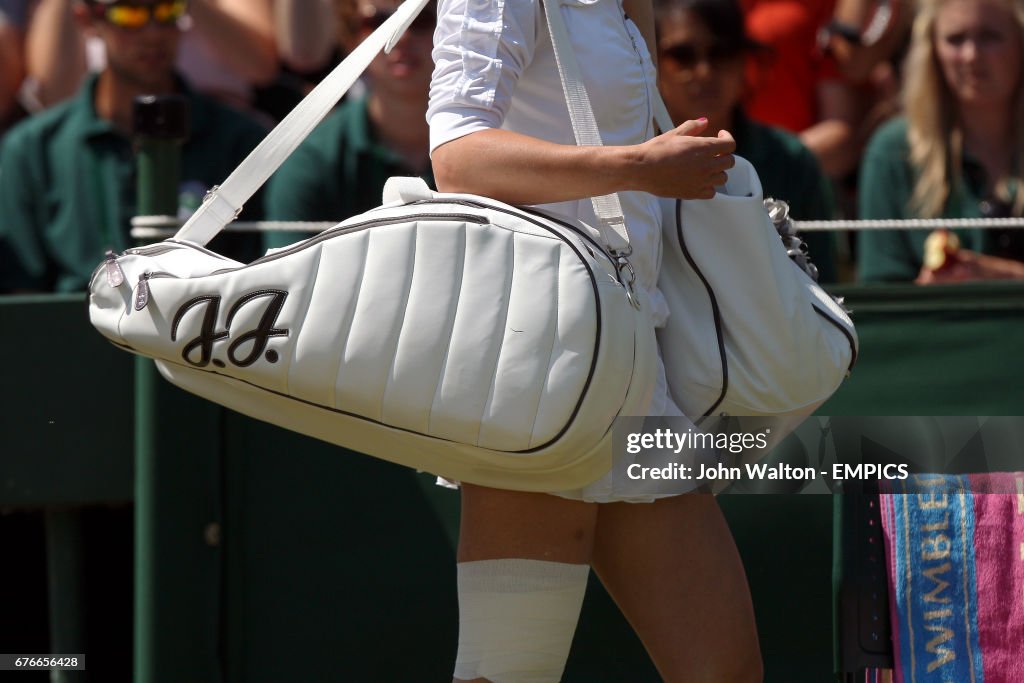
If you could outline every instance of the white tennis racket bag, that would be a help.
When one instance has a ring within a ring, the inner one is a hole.
[[[89,288],[92,323],[117,346],[156,359],[161,373],[171,382],[241,413],[378,457],[457,480],[523,490],[576,489],[606,473],[611,463],[610,428],[620,413],[644,414],[654,387],[655,337],[642,292],[620,278],[621,269],[583,223],[559,222],[477,196],[434,195],[418,178],[389,183],[384,206],[244,266],[188,242],[173,239],[110,257],[95,273]]]

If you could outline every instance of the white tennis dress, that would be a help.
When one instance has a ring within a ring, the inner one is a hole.
[[[435,63],[428,112],[432,150],[445,143],[480,130],[502,128],[560,144],[576,145],[540,0],[439,0],[433,55]],[[654,135],[652,97],[656,85],[655,70],[641,33],[625,14],[619,0],[550,0],[551,6],[560,6],[605,145],[630,145],[642,143]],[[661,257],[661,211],[656,198],[644,192],[619,192],[633,251],[631,261],[641,285],[648,291],[656,325],[663,324],[668,314],[667,305],[656,284]],[[617,454],[613,471],[578,491],[555,492],[563,497],[598,502],[628,501],[643,502],[692,490],[692,483],[676,481],[641,481],[631,487],[613,472],[624,473],[629,456]],[[658,382],[649,414],[656,416],[683,416],[668,392],[664,369],[659,359]],[[537,207],[596,224],[596,217],[589,199]]]

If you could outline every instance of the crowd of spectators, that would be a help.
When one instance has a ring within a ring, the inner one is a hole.
[[[709,135],[726,128],[761,175],[766,194],[789,201],[795,220],[1024,215],[1024,68],[1024,0],[657,0],[659,86],[675,120],[709,117]],[[182,148],[181,216],[185,218],[205,191],[224,177],[339,59],[391,13],[399,0],[0,0],[0,292],[79,290],[106,250],[127,247],[135,197],[130,105],[137,94],[184,94],[191,108],[191,133]],[[391,175],[419,175],[432,182],[424,117],[431,67],[432,7],[413,26],[391,54],[379,56],[354,92],[330,115],[246,209],[249,219],[339,220],[377,205],[384,179]],[[818,233],[806,240],[825,281],[946,282],[985,279],[1024,279],[1024,230],[944,230],[940,258],[926,254],[937,240],[924,230]],[[239,257],[295,238],[271,232],[261,244],[235,244]]]

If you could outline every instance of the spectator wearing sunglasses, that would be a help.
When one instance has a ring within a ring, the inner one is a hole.
[[[338,221],[380,205],[383,186],[388,177],[418,175],[434,186],[428,144],[429,132],[425,117],[433,63],[431,57],[433,31],[436,19],[433,6],[427,6],[390,53],[377,55],[365,74],[365,92],[360,96],[350,97],[321,123],[271,179],[267,192],[267,214],[273,220]],[[390,16],[399,3],[395,0],[342,1],[337,3],[342,48],[352,49]],[[268,233],[265,241],[268,246],[280,246],[297,240],[295,233]]]
[[[190,109],[190,132],[182,147],[181,184],[182,216],[195,207],[209,187],[222,181],[264,136],[265,129],[247,116],[191,89],[174,71],[181,33],[178,22],[188,8],[183,1],[80,0],[73,6],[75,18],[84,33],[96,36],[104,43],[108,58],[104,70],[86,79],[75,97],[25,120],[7,134],[0,149],[0,275],[0,291],[74,291],[83,289],[107,249],[120,250],[130,246],[130,219],[135,213],[135,162],[131,139],[133,100],[138,95],[182,94]],[[258,251],[258,239],[235,235],[218,247],[243,260]],[[247,206],[246,218],[261,218],[259,200]]]
[[[274,32],[273,4],[291,0],[165,0],[156,4],[158,13],[188,11],[177,20],[190,30],[184,33],[178,53],[177,68],[196,89],[215,95],[236,106],[251,107],[255,89],[272,81],[278,72],[278,57]],[[72,9],[79,0],[38,0],[32,13],[27,40],[27,54],[30,94],[37,109],[52,105],[73,95],[88,71],[100,71],[106,63],[102,41],[85,37],[76,27]],[[114,5],[117,20],[129,23],[145,19],[147,1],[129,2],[107,2],[96,0],[99,5]]]
[[[749,39],[744,30],[741,11],[735,0],[656,0],[655,7],[660,92],[674,121],[683,121],[706,116],[710,122],[703,135],[713,135],[719,130],[729,130],[736,141],[736,154],[752,162],[760,177],[766,195],[789,202],[792,217],[798,220],[832,219],[835,209],[830,183],[821,170],[815,157],[796,136],[784,130],[754,122],[744,112],[742,102],[747,89],[743,60],[765,49]],[[834,242],[830,233],[812,233],[805,236],[811,258],[818,267],[821,281],[835,281]]]

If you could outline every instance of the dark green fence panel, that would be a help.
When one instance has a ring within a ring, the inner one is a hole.
[[[130,501],[133,494],[133,465],[132,458],[134,402],[132,358],[107,343],[88,323],[85,295],[0,297],[0,353],[4,368],[0,376],[0,431],[3,441],[0,469],[0,506],[76,505]]]
[[[850,380],[817,412],[827,415],[1024,415],[1024,363],[1019,352],[1024,342],[1024,285],[1011,282],[952,286],[919,287],[910,285],[851,288],[846,291],[848,307],[852,307],[861,342],[861,356]]]

